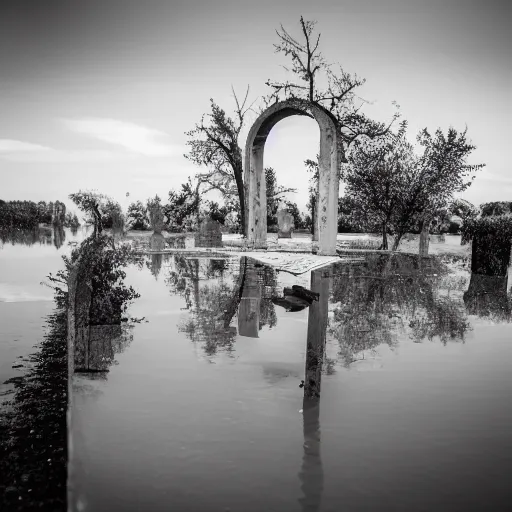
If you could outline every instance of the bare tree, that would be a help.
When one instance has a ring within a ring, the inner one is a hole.
[[[364,104],[368,102],[357,95],[355,90],[366,83],[364,79],[346,72],[340,65],[338,70],[334,71],[332,65],[327,63],[319,49],[321,34],[313,35],[315,21],[307,21],[301,16],[300,20],[301,34],[301,41],[293,37],[281,26],[281,31],[276,31],[279,38],[279,43],[274,45],[276,53],[283,53],[291,59],[291,68],[283,67],[297,77],[299,81],[289,81],[281,82],[269,80],[265,84],[274,89],[272,93],[264,99],[266,105],[282,100],[295,98],[308,100],[328,113],[340,130],[342,140],[347,147],[361,135],[365,135],[371,138],[375,138],[386,134],[395,120],[400,116],[397,111],[389,124],[380,123],[368,118],[361,110]],[[344,154],[341,160],[346,161]],[[398,110],[398,105],[394,104]]]
[[[245,194],[243,178],[243,165],[242,150],[239,144],[239,138],[246,115],[253,105],[246,107],[249,90],[248,86],[244,99],[241,104],[233,89],[233,94],[236,104],[234,120],[227,116],[224,110],[211,99],[211,113],[206,116],[202,116],[200,123],[196,124],[194,129],[185,133],[190,139],[187,143],[191,150],[184,157],[200,166],[208,167],[208,171],[198,175],[198,184],[206,183],[213,189],[219,190],[225,199],[231,199],[237,196],[240,210],[242,234],[246,234],[245,220],[246,216],[245,207]]]

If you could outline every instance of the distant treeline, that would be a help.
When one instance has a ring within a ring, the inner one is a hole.
[[[35,228],[40,224],[52,224],[52,217],[55,207],[58,212],[56,222],[62,225],[71,227],[80,225],[79,221],[76,214],[66,213],[66,209],[65,204],[59,201],[46,203],[44,200],[37,203],[30,201],[4,201],[0,199],[0,228],[7,229],[31,229]]]

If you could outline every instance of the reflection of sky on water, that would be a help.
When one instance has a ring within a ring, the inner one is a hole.
[[[67,244],[68,241],[81,241],[86,235],[87,229],[79,229],[75,236],[69,228],[65,228],[65,242],[57,249],[55,242],[55,231],[47,226],[39,230],[0,234],[0,296],[0,383],[20,373],[12,369],[12,364],[17,357],[27,355],[40,340],[44,318],[54,309],[53,290],[40,284],[50,272],[54,274],[65,266],[60,256],[70,253],[71,249]]]

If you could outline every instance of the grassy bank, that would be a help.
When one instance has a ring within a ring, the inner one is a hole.
[[[5,404],[0,412],[0,511],[22,511],[39,510],[66,511],[67,447],[67,431],[66,416],[68,395],[67,338],[67,318],[65,310],[56,311],[47,318],[46,332],[35,354],[31,355],[29,359],[31,366],[22,377],[11,379],[16,389],[11,400]]]

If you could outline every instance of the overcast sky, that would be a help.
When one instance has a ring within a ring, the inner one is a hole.
[[[241,97],[250,83],[250,101],[267,92],[266,79],[283,76],[284,56],[274,53],[275,31],[282,23],[289,32],[298,35],[300,15],[318,22],[324,57],[367,79],[359,95],[373,102],[365,112],[383,122],[393,115],[392,100],[397,101],[410,127],[411,141],[420,128],[468,128],[468,136],[477,147],[471,162],[488,164],[463,197],[476,204],[490,200],[512,200],[512,170],[509,153],[511,101],[512,9],[509,2],[494,0],[398,0],[268,1],[222,0],[218,1],[134,0],[2,0],[0,11],[0,199],[60,200],[71,206],[68,195],[81,189],[96,189],[115,198],[125,207],[128,200],[144,200],[157,193],[166,200],[169,189],[176,188],[199,169],[184,158],[186,135],[209,108],[210,96],[230,114],[233,108],[232,85]],[[274,126],[265,148],[265,166],[275,167],[280,184],[299,188],[294,198],[302,209],[306,202],[308,175],[302,162],[318,153],[319,131],[312,118],[290,117]],[[245,131],[240,144],[245,145]]]

